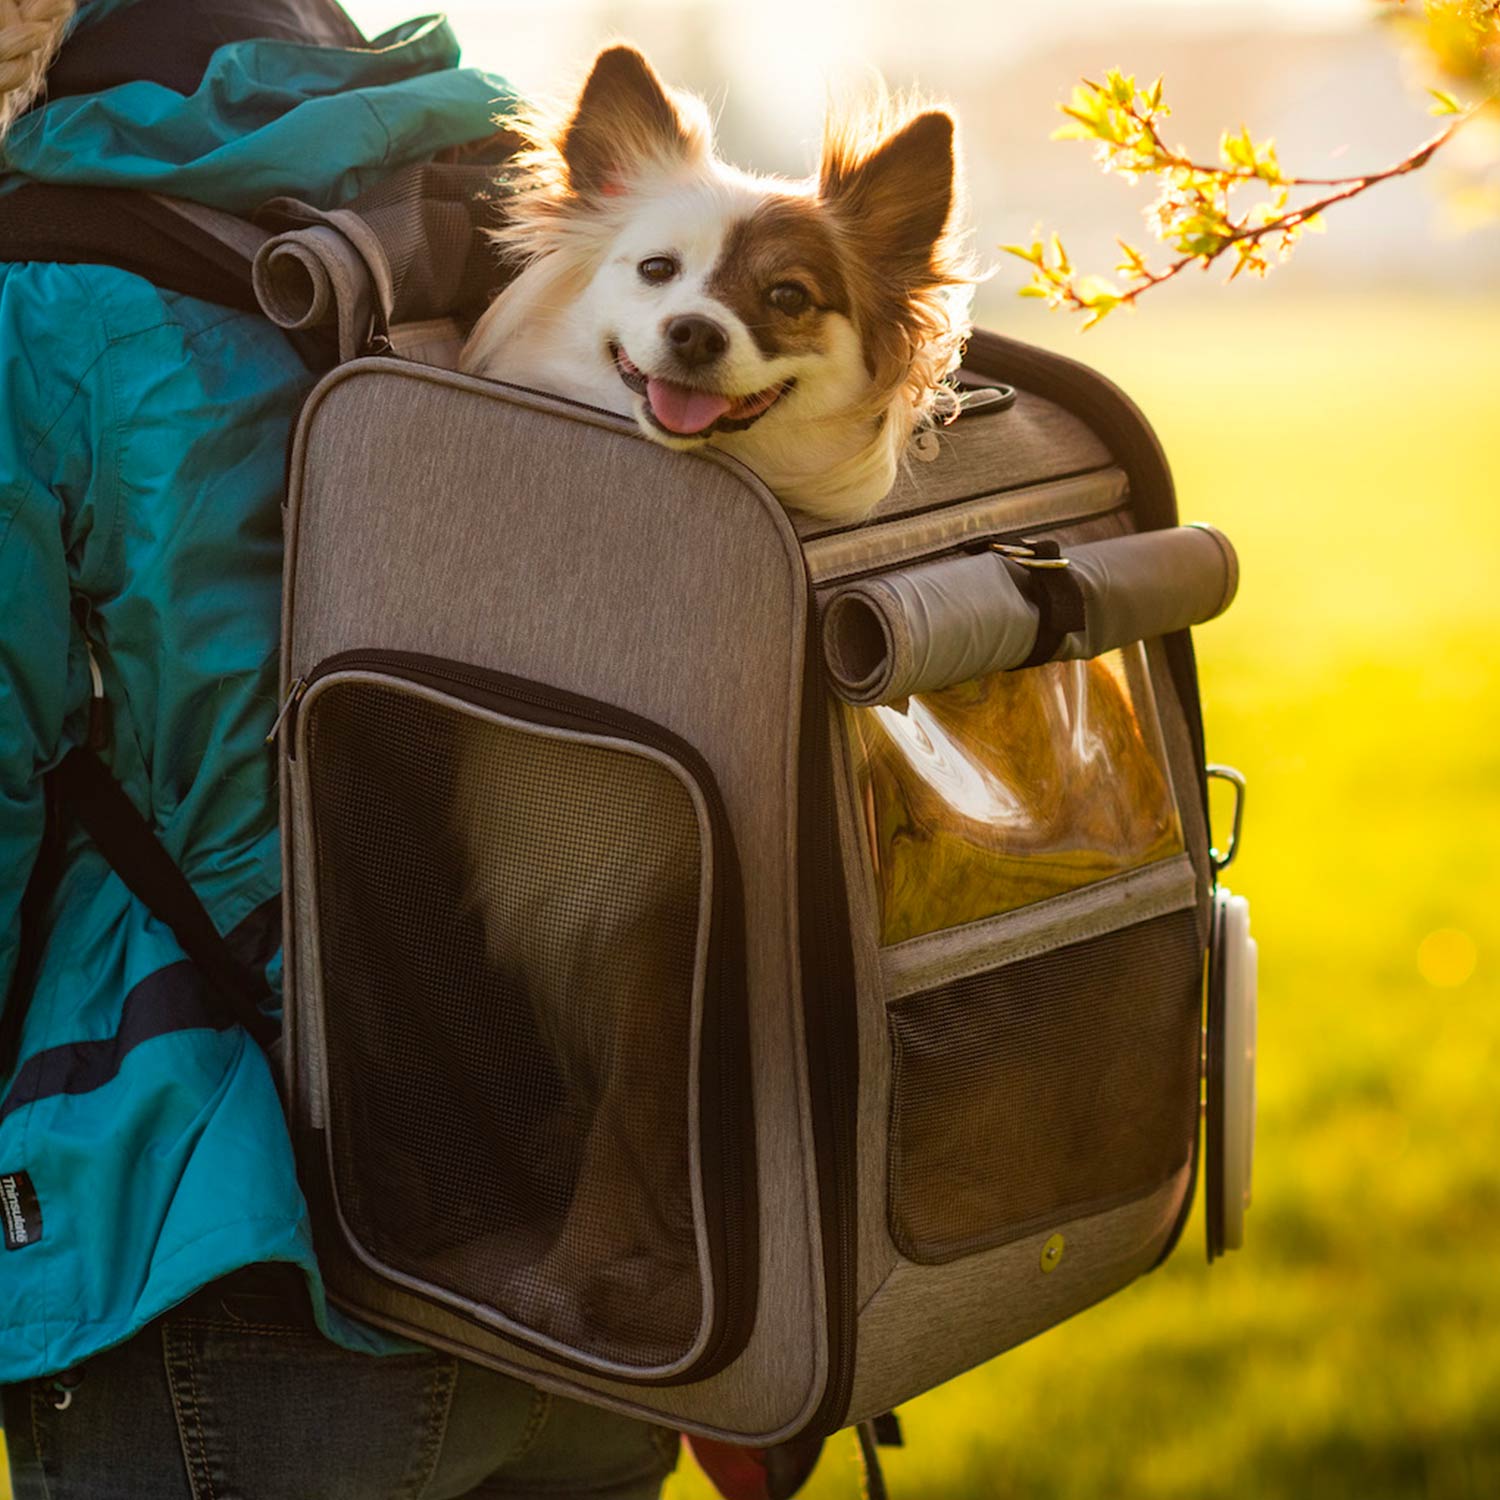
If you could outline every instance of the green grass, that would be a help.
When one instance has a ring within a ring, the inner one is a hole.
[[[1251,896],[1262,957],[1260,1131],[1247,1249],[1207,1270],[1196,1218],[1171,1263],[1114,1299],[902,1409],[909,1446],[886,1460],[896,1500],[1230,1500],[1466,1500],[1500,1494],[1500,1033],[1496,910],[1500,908],[1500,305],[1349,303],[1312,307],[1241,298],[1188,307],[1163,300],[1084,337],[995,296],[987,320],[1060,347],[1111,372],[1151,415],[1175,464],[1184,517],[1219,523],[1241,549],[1244,585],[1233,611],[1198,634],[1212,754],[1245,770],[1251,794],[1244,852],[1228,883]],[[1422,977],[1418,945],[1439,928],[1467,933],[1479,955],[1471,978],[1444,989]],[[854,1496],[858,1485],[848,1436],[838,1437],[806,1492],[809,1500]],[[685,1462],[668,1500],[706,1500],[710,1490]]]
[[[1219,523],[1239,545],[1244,582],[1233,610],[1197,634],[1212,756],[1240,766],[1251,782],[1244,853],[1226,880],[1251,897],[1262,971],[1260,1125],[1246,1250],[1207,1269],[1196,1216],[1172,1261],[1119,1296],[902,1409],[908,1447],[886,1457],[896,1500],[1211,1500],[1465,1499],[1500,1495],[1500,1028],[1497,938],[1500,883],[1500,305],[1173,305],[1162,302],[1086,336],[996,302],[989,319],[1104,367],[1150,414],[1174,463],[1184,517]],[[1474,975],[1457,987],[1435,988],[1417,966],[1423,937],[1449,927],[1467,933],[1479,952]],[[857,1494],[851,1442],[839,1437],[805,1493],[812,1500]],[[710,1489],[685,1467],[668,1500],[704,1500]]]

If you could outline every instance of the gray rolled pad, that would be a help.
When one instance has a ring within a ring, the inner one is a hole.
[[[1076,546],[1065,552],[1085,598],[1085,630],[1066,636],[1052,659],[1090,658],[1139,640],[1148,640],[1206,622],[1223,612],[1234,599],[1239,579],[1237,556],[1227,537],[1207,524],[1195,524],[1139,533]]]
[[[836,691],[848,702],[860,705],[886,703],[1014,666],[1028,656],[1036,637],[1039,617],[999,553],[987,551],[921,563],[833,588],[822,607],[824,657]]]
[[[863,706],[894,702],[916,693],[935,691],[975,677],[1020,666],[1032,652],[1040,620],[1028,594],[1026,570],[992,550],[937,559],[830,588],[820,596],[822,641],[832,687],[847,703]],[[1194,525],[1076,545],[1065,553],[1085,599],[1085,629],[1064,637],[1052,659],[1083,658],[1199,624],[1222,612],[1233,599],[1238,580],[1237,559],[1228,539],[1211,527]]]
[[[287,197],[270,199],[256,210],[256,223],[272,234],[254,259],[254,287],[265,314],[284,329],[306,331],[330,323],[337,328],[341,361],[365,351],[373,333],[394,336],[399,326],[455,317],[466,324],[488,303],[503,274],[484,231],[498,224],[496,164],[425,163],[401,169],[344,207],[327,210]]]
[[[388,272],[382,253],[367,231],[361,233],[354,215],[337,211],[322,216],[324,220],[272,236],[258,251],[253,266],[254,290],[265,314],[282,329],[305,330],[333,321],[338,328],[340,360],[352,359],[364,346],[378,307],[389,315]]]

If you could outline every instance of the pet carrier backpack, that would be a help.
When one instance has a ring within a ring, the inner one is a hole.
[[[670,453],[609,413],[444,369],[455,331],[433,287],[457,287],[472,246],[468,221],[422,240],[416,190],[390,218],[280,209],[256,263],[262,305],[285,327],[336,326],[342,359],[306,402],[289,462],[280,747],[286,885],[286,1079],[290,1119],[329,1294],[368,1321],[584,1399],[730,1441],[767,1444],[879,1414],[1114,1293],[1168,1255],[1182,1229],[1203,1155],[1211,1255],[1237,1244],[1248,1187],[1254,963],[1244,906],[1218,887],[1189,627],[1226,608],[1238,581],[1233,549],[1209,527],[1178,527],[1170,473],[1149,427],[1122,394],[1084,366],[984,332],[973,335],[961,380],[972,391],[956,423],[918,438],[908,470],[868,522],[846,527],[791,517],[749,471],[718,452]],[[197,229],[223,242],[234,231],[193,212]]]

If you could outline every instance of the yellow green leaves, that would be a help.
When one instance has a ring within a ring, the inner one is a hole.
[[[1220,153],[1221,162],[1229,174],[1256,178],[1272,184],[1283,181],[1273,139],[1268,139],[1258,144],[1254,142],[1247,127],[1242,125],[1238,134],[1232,134],[1226,130],[1221,138]]]
[[[1074,87],[1069,102],[1057,106],[1069,121],[1053,132],[1053,139],[1096,141],[1096,154],[1105,170],[1116,172],[1131,180],[1156,168],[1165,150],[1155,125],[1171,112],[1162,99],[1162,78],[1157,78],[1147,90],[1138,88],[1134,77],[1111,68],[1101,84],[1087,79]]]
[[[1500,92],[1500,0],[1425,0],[1421,3],[1389,8],[1387,18],[1438,73],[1476,97],[1492,97]],[[1432,88],[1434,114],[1458,114],[1470,107],[1445,89]]]
[[[1090,141],[1103,170],[1132,183],[1149,176],[1157,185],[1157,195],[1143,210],[1147,231],[1169,256],[1155,269],[1144,251],[1120,238],[1122,257],[1113,270],[1125,279],[1125,289],[1103,277],[1076,272],[1056,233],[1049,242],[1001,247],[1029,264],[1030,276],[1019,295],[1085,314],[1084,328],[1092,327],[1117,307],[1133,305],[1141,294],[1194,265],[1204,269],[1227,255],[1231,280],[1245,272],[1261,278],[1292,253],[1304,232],[1322,230],[1322,212],[1382,182],[1422,168],[1471,118],[1500,107],[1500,0],[1422,0],[1388,7],[1397,25],[1418,36],[1446,76],[1481,90],[1479,102],[1468,104],[1447,89],[1431,87],[1432,114],[1449,117],[1444,129],[1392,166],[1361,175],[1331,178],[1299,177],[1283,172],[1272,138],[1257,141],[1246,125],[1221,133],[1217,163],[1195,161],[1185,148],[1168,146],[1159,127],[1170,114],[1160,76],[1144,89],[1120,69],[1109,69],[1101,82],[1083,79],[1059,108],[1067,118],[1053,138]]]
[[[1044,300],[1049,307],[1067,307],[1088,313],[1084,327],[1092,327],[1125,299],[1118,287],[1105,278],[1095,275],[1077,275],[1060,237],[1055,232],[1046,243],[1038,239],[1029,245],[1009,244],[1000,247],[1003,251],[1020,259],[1031,267],[1031,278],[1018,292],[1023,297]]]
[[[1060,108],[1067,120],[1053,138],[1092,141],[1104,170],[1131,182],[1150,176],[1160,184],[1159,194],[1144,212],[1149,233],[1177,257],[1164,271],[1153,271],[1142,250],[1121,239],[1122,260],[1114,269],[1130,283],[1128,291],[1100,276],[1076,274],[1056,234],[1047,250],[1039,240],[1030,247],[1002,247],[1031,265],[1031,277],[1020,294],[1086,314],[1084,328],[1092,327],[1118,307],[1131,304],[1143,291],[1195,262],[1205,266],[1234,246],[1233,276],[1246,269],[1263,276],[1271,263],[1258,241],[1272,217],[1269,205],[1286,208],[1286,183],[1271,139],[1256,141],[1246,126],[1223,134],[1217,166],[1194,162],[1184,149],[1168,146],[1158,127],[1170,114],[1160,76],[1144,89],[1120,69],[1111,69],[1101,82],[1084,79]],[[1266,201],[1236,214],[1231,207],[1231,191],[1245,184],[1259,184],[1269,191]],[[1283,254],[1295,235],[1281,241]]]
[[[1146,279],[1150,274],[1142,252],[1122,239],[1116,239],[1122,253],[1122,259],[1115,267],[1116,271],[1132,279]]]

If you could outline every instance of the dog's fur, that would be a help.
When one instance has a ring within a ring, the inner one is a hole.
[[[717,159],[702,102],[667,90],[638,51],[618,45],[599,54],[574,109],[561,125],[515,122],[531,148],[520,156],[506,226],[495,235],[520,272],[478,323],[461,357],[465,370],[554,392],[635,417],[645,434],[674,448],[714,444],[747,463],[786,504],[817,516],[852,522],[863,517],[892,487],[909,440],[919,428],[952,415],[957,397],[943,381],[960,357],[973,278],[959,229],[961,197],[951,114],[886,101],[829,116],[817,178],[799,182],[752,176]],[[684,347],[682,330],[708,322],[713,348]]]

